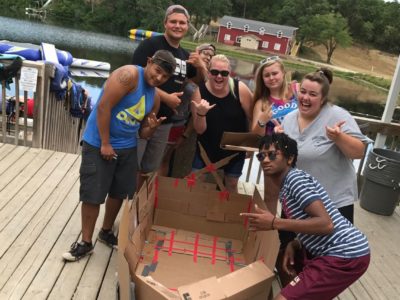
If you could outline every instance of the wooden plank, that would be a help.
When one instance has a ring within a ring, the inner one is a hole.
[[[356,299],[369,300],[375,300],[368,292],[361,283],[360,280],[358,280],[352,284],[349,288],[353,294],[354,294]]]
[[[0,296],[6,296],[11,298],[20,299],[24,294],[42,266],[69,218],[78,205],[77,197],[79,188],[78,174],[79,170],[80,162],[78,161],[74,164],[73,168],[56,188],[51,195],[27,225],[27,227],[15,241],[3,257],[7,264],[6,272],[2,271],[1,283],[8,278],[2,289]],[[10,269],[13,269],[12,275],[8,273]],[[46,281],[51,274],[47,274]]]
[[[11,151],[5,158],[1,160],[0,169],[0,174],[2,174],[4,172],[8,171],[8,169],[12,168],[13,164],[29,149],[25,147],[17,147]]]
[[[14,148],[16,148],[16,146],[8,143],[2,143],[2,147],[0,149],[0,161],[1,161],[6,158],[9,153],[13,151]]]
[[[370,213],[364,210],[357,204],[355,204],[357,225],[367,236],[369,240],[371,251],[371,262],[368,270],[362,279],[365,283],[370,285],[367,289],[374,294],[373,297],[377,299],[383,297],[383,299],[391,298],[395,295],[400,294],[400,289],[398,286],[398,281],[400,266],[398,251],[397,250],[400,245],[400,239],[397,230],[400,220],[397,216],[387,217]]]
[[[80,184],[76,183],[71,192],[67,197],[63,204],[57,212],[54,219],[58,219],[57,215],[63,216],[62,209],[68,202],[71,204],[76,205],[70,216],[67,220],[63,218],[64,224],[60,225],[61,234],[55,238],[57,239],[46,260],[35,277],[22,299],[30,300],[31,299],[47,299],[53,289],[53,287],[57,281],[60,273],[62,273],[66,263],[64,261],[61,257],[62,253],[66,252],[70,247],[71,243],[76,241],[79,237],[81,232],[81,207],[76,198]],[[81,275],[79,272],[73,275],[79,279]],[[68,207],[67,212],[69,215],[71,207]],[[68,299],[72,299],[73,290],[70,295],[72,296]],[[80,265],[80,262],[75,263]],[[66,289],[66,294],[69,294]]]
[[[38,176],[42,176],[43,171],[37,171],[41,169],[45,171],[46,163],[54,153],[54,151],[42,150],[35,158],[25,169],[24,172],[21,172],[0,191],[0,212],[4,205],[8,204],[10,200],[30,181],[33,176],[37,177]]]
[[[0,239],[2,242],[0,245],[0,255],[2,256],[14,241],[19,234],[23,231],[31,219],[34,213],[36,213],[51,194],[53,190],[59,185],[65,174],[71,167],[76,159],[77,156],[72,154],[67,154],[59,163],[48,178],[43,182],[39,188],[24,204],[21,208],[16,210],[17,213],[8,210],[11,205],[7,205],[7,209],[12,216],[8,218],[8,214],[3,214],[6,218],[5,222],[0,221],[1,225]],[[18,206],[18,204],[13,200],[14,206]]]
[[[113,251],[104,278],[103,282],[101,286],[99,294],[97,298],[99,300],[105,300],[114,299],[116,294],[117,278],[117,261],[118,255],[117,251]]]
[[[355,297],[351,290],[349,288],[347,289],[340,294],[336,299],[339,300],[354,300],[358,299],[356,298]]]
[[[60,153],[55,153],[40,169],[35,175],[34,177],[30,178],[26,185],[24,185],[21,189],[16,191],[16,192],[12,198],[8,198],[3,189],[2,193],[7,197],[0,199],[0,233],[6,225],[8,221],[12,219],[25,204],[28,201],[26,200],[31,198],[42,185],[43,183],[50,175],[65,155],[66,154]]]
[[[77,262],[66,262],[53,287],[48,298],[47,299],[57,300],[78,299],[75,294],[83,273],[88,266],[88,263],[92,258],[102,254],[97,252],[98,246],[100,243],[95,240],[98,234],[100,228],[102,224],[102,218],[98,218],[96,223],[96,227],[93,235],[94,239],[93,241],[94,243],[95,249],[94,253],[90,256],[83,258]],[[100,210],[99,217],[104,213],[104,205],[100,205]],[[69,244],[80,239],[80,235],[79,237],[69,241]],[[100,274],[93,274],[93,276],[103,276],[104,272]],[[94,298],[86,298],[89,299],[96,299]],[[65,248],[64,252],[67,250]]]
[[[31,150],[25,152],[13,165],[12,167],[7,170],[7,172],[3,172],[0,176],[0,191],[11,181],[20,173],[25,170],[25,168],[29,167],[30,162],[38,155],[41,150],[42,149],[29,149]]]
[[[88,263],[87,267],[84,272],[78,286],[75,294],[73,299],[97,299],[100,290],[103,283],[103,276],[107,276],[108,267],[113,253],[117,251],[111,249],[103,243],[96,243],[96,256],[92,256]],[[121,209],[117,216],[114,226],[114,230],[117,237],[118,236],[116,231],[119,227],[119,222],[122,210]],[[110,267],[110,272],[114,274],[114,280],[116,280],[115,271],[116,273],[116,265]],[[112,285],[112,281],[108,284]],[[100,278],[99,275],[103,275]],[[115,288],[112,289],[115,291]]]
[[[97,242],[96,245],[96,255],[92,255],[90,259],[86,268],[83,273],[75,294],[73,299],[96,299],[100,289],[112,252],[114,251],[103,243]]]

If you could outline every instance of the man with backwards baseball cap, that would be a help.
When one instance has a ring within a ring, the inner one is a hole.
[[[82,160],[80,170],[80,191],[82,231],[82,242],[74,242],[69,251],[63,254],[63,258],[67,261],[76,261],[93,252],[92,238],[100,207],[107,197],[103,224],[98,236],[98,240],[116,249],[118,241],[112,230],[115,219],[120,209],[123,199],[132,199],[136,189],[137,155],[137,134],[143,138],[148,138],[161,123],[164,118],[156,118],[159,106],[159,97],[154,88],[165,83],[174,72],[176,67],[175,57],[169,51],[160,50],[148,58],[146,67],[127,65],[119,68],[112,73],[105,83],[98,100],[88,119],[85,131],[82,140]]]
[[[199,53],[195,52],[191,54],[180,46],[180,42],[188,31],[189,27],[190,16],[185,8],[180,5],[172,5],[166,9],[164,24],[165,31],[163,35],[152,37],[141,42],[136,49],[133,55],[132,63],[138,65],[145,65],[147,58],[152,56],[154,52],[160,49],[164,49],[170,51],[175,57],[177,64],[174,75],[164,84],[157,89],[161,102],[158,117],[164,116],[166,118],[162,125],[158,127],[153,136],[149,140],[140,139],[138,145],[138,154],[139,166],[142,174],[157,171],[160,166],[164,153],[167,144],[169,132],[172,126],[172,121],[171,117],[176,113],[176,110],[181,103],[181,97],[185,81],[189,78],[196,82],[204,80],[203,78],[205,66],[200,57]],[[138,186],[139,188],[143,179],[140,175]]]

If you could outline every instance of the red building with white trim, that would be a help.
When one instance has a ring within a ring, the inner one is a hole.
[[[286,55],[290,53],[292,47],[295,43],[296,35],[298,28],[284,25],[280,25],[234,17],[228,16],[224,16],[219,22],[219,28],[217,41],[223,43],[242,47],[250,49],[261,50],[269,52],[273,52]]]

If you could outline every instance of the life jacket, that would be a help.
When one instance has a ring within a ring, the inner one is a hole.
[[[9,85],[13,82],[13,78],[17,76],[20,69],[21,69],[22,63],[22,59],[19,55],[0,54],[0,60],[12,60],[11,64],[6,65],[0,62],[0,80],[1,82],[5,81],[6,88],[10,90]]]
[[[66,96],[67,89],[67,85],[69,78],[67,69],[63,66],[59,64],[55,63],[53,63],[55,67],[55,73],[54,77],[51,81],[50,86],[50,92],[54,93],[57,100],[64,100]]]
[[[67,108],[68,106],[71,116],[76,118],[87,119],[91,111],[91,97],[87,96],[84,88],[80,85],[76,83],[69,79],[68,86],[68,91],[66,99],[67,103]]]

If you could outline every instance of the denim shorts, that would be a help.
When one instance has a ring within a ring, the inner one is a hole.
[[[137,147],[125,149],[114,149],[118,156],[116,160],[106,161],[100,154],[100,149],[85,142],[82,143],[82,159],[80,169],[80,201],[92,204],[103,204],[108,194],[112,198],[119,199],[132,198],[136,190],[137,156]]]

